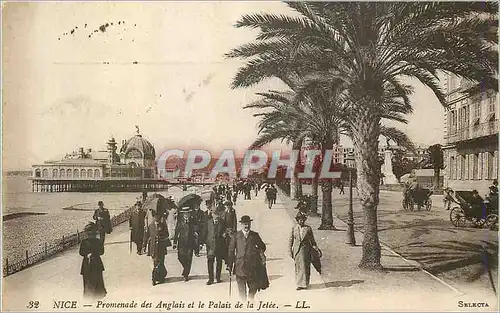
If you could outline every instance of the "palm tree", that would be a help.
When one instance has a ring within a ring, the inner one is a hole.
[[[294,91],[281,92],[272,90],[265,93],[256,93],[263,98],[244,106],[244,109],[269,109],[272,111],[261,113],[263,112],[252,114],[256,117],[261,117],[258,127],[259,129],[259,137],[251,144],[250,149],[259,148],[276,140],[280,140],[289,144],[291,143],[293,151],[300,151],[305,137],[300,128],[299,121],[290,118],[287,114],[287,107],[291,107],[294,96]],[[301,184],[297,177],[298,173],[294,170],[291,180],[291,194],[292,198],[299,198],[302,194]],[[300,163],[300,154],[299,152],[297,162]]]
[[[498,54],[495,47],[497,43],[498,5],[494,2],[340,2],[292,2],[287,5],[300,13],[299,17],[269,14],[258,14],[244,15],[235,26],[260,29],[257,42],[242,46],[240,56],[251,58],[236,76],[232,86],[243,86],[257,83],[267,77],[273,77],[277,71],[285,72],[297,66],[307,68],[300,73],[316,73],[316,80],[329,82],[332,78],[344,80],[346,85],[346,101],[350,102],[345,122],[349,124],[356,153],[358,191],[365,218],[364,229],[363,252],[359,267],[380,269],[381,248],[378,237],[377,218],[377,208],[379,201],[380,169],[377,165],[378,143],[383,112],[388,112],[383,99],[388,90],[398,93],[404,100],[405,105],[410,106],[409,89],[401,82],[405,77],[415,78],[432,90],[441,104],[446,105],[446,97],[439,83],[439,72],[451,73],[470,80],[483,83],[483,87],[497,89]],[[284,46],[295,46],[294,50],[279,51]]]
[[[442,146],[439,144],[435,144],[430,146],[427,150],[428,156],[428,162],[430,166],[434,169],[434,187],[435,189],[439,188],[440,184],[440,170],[444,168],[444,159],[443,155]]]

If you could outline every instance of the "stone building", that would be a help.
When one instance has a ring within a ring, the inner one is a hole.
[[[117,143],[113,137],[107,141],[107,150],[95,151],[89,149],[79,148],[79,150],[66,155],[63,159],[55,161],[46,161],[42,164],[38,164],[32,165],[32,177],[37,179],[58,180],[129,180],[152,179],[156,177],[155,149],[151,143],[142,137],[138,130],[136,135],[123,142],[119,153],[117,153]]]
[[[486,194],[493,180],[498,178],[498,112],[497,93],[491,90],[486,90],[479,85],[473,84],[466,80],[450,75],[447,80],[447,99],[449,107],[445,114],[445,143],[443,147],[445,170],[445,179],[444,186],[457,190],[470,190],[477,189],[482,195]]]

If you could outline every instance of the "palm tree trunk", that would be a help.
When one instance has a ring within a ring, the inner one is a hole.
[[[316,216],[318,213],[317,207],[318,205],[317,198],[318,200],[318,177],[316,176],[314,177],[313,177],[311,185],[311,194],[313,197],[313,202],[311,205],[310,215],[312,216]]]
[[[318,229],[321,230],[334,230],[336,229],[333,224],[333,217],[332,194],[333,186],[331,178],[322,183],[322,209],[321,224]],[[325,162],[325,151],[333,148],[333,140],[328,140],[330,141],[323,143],[322,148],[323,162]]]
[[[438,189],[440,185],[440,170],[439,168],[435,168],[434,171],[434,189]]]
[[[297,200],[302,196],[302,186],[300,181],[298,178],[298,173],[299,175],[298,169],[294,170],[293,176],[291,180],[291,194],[294,195],[290,198]],[[302,147],[302,142],[303,141],[299,140],[296,142],[294,142],[292,146],[293,150],[298,152],[297,162],[296,163],[297,165],[301,164],[301,156],[300,152]]]
[[[358,113],[352,125],[353,137],[353,141],[356,151],[355,155],[357,170],[357,180],[358,194],[364,214],[364,236],[362,244],[362,258],[359,265],[360,268],[375,269],[382,269],[380,262],[381,256],[381,248],[378,236],[377,208],[379,201],[379,191],[381,171],[378,160],[378,142],[380,131],[380,118],[376,118],[376,113],[371,110],[365,110]]]

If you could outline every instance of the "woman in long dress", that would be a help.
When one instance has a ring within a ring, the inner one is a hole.
[[[309,287],[311,268],[311,254],[313,253],[312,249],[317,249],[317,245],[311,227],[305,224],[307,217],[307,215],[299,211],[295,218],[297,222],[297,224],[293,226],[289,239],[289,248],[290,256],[295,260],[295,275],[297,290],[307,289]]]
[[[98,298],[104,297],[107,293],[104,285],[103,276],[104,267],[100,256],[104,254],[104,250],[102,242],[97,236],[97,225],[94,223],[90,223],[84,228],[87,234],[87,238],[83,239],[80,246],[79,254],[83,257],[80,274],[83,276],[84,294],[85,297]]]

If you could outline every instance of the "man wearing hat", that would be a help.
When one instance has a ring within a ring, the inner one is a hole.
[[[231,230],[236,233],[237,227],[237,218],[235,210],[231,201],[227,200],[224,204],[225,205],[225,209],[222,214],[222,217],[226,226],[226,228]]]
[[[158,282],[163,283],[167,274],[167,270],[164,263],[167,250],[168,241],[169,235],[167,225],[161,221],[163,217],[157,213],[154,217],[154,221],[148,226],[145,236],[144,241],[144,248],[146,251],[146,244],[147,246],[147,255],[152,257],[153,261],[152,282],[154,287]]]
[[[193,227],[195,244],[194,245],[194,252],[195,256],[199,257],[200,247],[204,242],[202,234],[206,226],[207,220],[207,216],[206,212],[202,211],[200,207],[201,203],[202,202],[194,203],[194,209],[192,212],[191,216]]]
[[[142,250],[144,233],[145,231],[145,223],[146,211],[141,209],[141,201],[137,201],[135,205],[135,209],[132,213],[129,219],[129,227],[131,232],[131,236],[130,240],[136,244],[137,250],[137,254],[141,254]]]
[[[233,272],[236,276],[239,294],[242,300],[247,300],[247,286],[248,288],[248,298],[253,299],[257,291],[261,288],[260,284],[262,280],[259,276],[259,271],[263,261],[260,255],[266,250],[266,246],[262,240],[258,233],[250,230],[252,221],[248,215],[241,216],[242,230],[238,231],[230,240],[228,252],[228,262],[227,269],[231,276]]]
[[[216,270],[215,274],[216,282],[221,282],[222,261],[226,259],[227,251],[227,244],[224,237],[226,229],[223,221],[220,216],[220,214],[214,211],[208,217],[204,234],[204,242],[206,243],[207,255],[207,263],[209,278],[206,285],[210,285],[214,283],[214,263],[216,263]]]
[[[102,244],[104,245],[105,237],[106,233],[110,234],[112,230],[112,226],[111,224],[109,211],[105,208],[104,207],[103,201],[98,201],[98,207],[99,208],[94,211],[93,218],[96,222],[96,223]]]
[[[178,261],[182,264],[183,268],[182,276],[183,276],[185,281],[188,281],[189,274],[191,269],[193,253],[195,244],[195,238],[194,229],[191,217],[191,211],[190,207],[183,207],[178,214],[182,215],[178,218],[177,223],[175,230],[173,248],[178,250]]]

